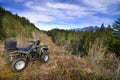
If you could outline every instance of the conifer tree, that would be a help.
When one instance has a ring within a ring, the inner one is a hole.
[[[114,32],[113,32],[116,36],[117,34],[117,36],[120,40],[120,18],[119,18],[114,22],[113,27]]]
[[[2,40],[6,38],[7,37],[5,31],[3,27],[2,18],[4,14],[5,10],[1,7],[0,8],[0,39],[2,39]]]
[[[113,42],[111,46],[111,47],[113,51],[114,52],[115,52],[117,56],[120,56],[120,18],[119,18],[114,22],[113,27],[113,36],[114,34],[113,38]]]

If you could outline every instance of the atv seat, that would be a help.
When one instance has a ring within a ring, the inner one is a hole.
[[[32,49],[33,44],[32,44],[28,46],[18,47],[18,50],[23,51],[28,51]]]

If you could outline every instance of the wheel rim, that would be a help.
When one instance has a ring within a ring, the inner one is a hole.
[[[48,60],[48,55],[45,55],[44,60],[46,63]]]
[[[19,70],[23,69],[25,66],[25,62],[23,61],[18,61],[15,65],[16,69]]]

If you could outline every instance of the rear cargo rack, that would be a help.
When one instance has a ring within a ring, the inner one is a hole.
[[[17,44],[17,41],[13,40],[5,40],[4,43],[5,47],[4,45],[5,50],[9,51],[12,50],[17,50],[17,46],[16,48]]]

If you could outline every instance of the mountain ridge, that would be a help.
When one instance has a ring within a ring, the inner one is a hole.
[[[89,26],[89,27],[77,28],[70,29],[70,31],[81,32],[87,31],[90,30],[96,31],[96,30],[101,28],[97,26],[96,26]]]

